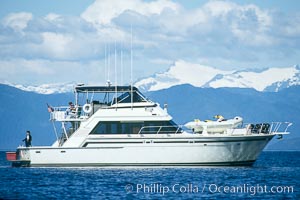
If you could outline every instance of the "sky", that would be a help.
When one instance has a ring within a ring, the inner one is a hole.
[[[182,60],[188,63],[205,65],[224,70],[237,70],[278,67],[290,67],[300,63],[300,1],[296,0],[198,0],[96,0],[28,0],[24,1],[16,0],[1,0],[0,7],[0,82],[7,83],[30,85],[35,85],[51,83],[67,83],[72,82],[94,84],[103,84],[108,80],[120,84],[126,84],[138,80],[156,73],[165,71],[177,61]]]

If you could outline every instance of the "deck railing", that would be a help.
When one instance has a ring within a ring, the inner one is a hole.
[[[82,106],[76,106],[74,110],[70,110],[69,107],[65,106],[61,106],[59,107],[55,107],[51,108],[54,110],[51,112],[50,113],[50,120],[57,121],[65,121],[69,119],[78,119],[82,116],[84,116],[82,110]]]
[[[293,124],[289,122],[271,122],[269,123],[247,123],[239,127],[228,129],[224,129],[223,133],[232,134],[238,133],[241,134],[272,134],[276,133],[279,134],[283,134],[288,133],[288,128]],[[172,126],[144,126],[139,130],[138,134],[174,134],[181,133],[184,131],[193,134],[197,134],[191,131],[193,130],[186,129],[183,125],[174,125]],[[210,134],[215,133],[213,132],[211,133],[207,133]]]
[[[182,127],[183,126],[179,126],[173,125],[175,126],[168,125],[170,126],[144,126],[139,130],[138,134],[174,134],[181,133],[183,132]]]
[[[266,134],[271,133],[269,134],[276,133],[286,133],[288,132],[288,128],[293,124],[289,122],[272,122],[270,123],[247,123],[243,126],[247,129],[247,133],[255,133],[259,134],[262,133]]]

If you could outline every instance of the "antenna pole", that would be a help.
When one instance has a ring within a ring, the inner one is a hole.
[[[117,108],[117,59],[116,44],[116,40],[115,43],[115,96],[116,110]]]
[[[110,45],[108,45],[108,53],[107,57],[108,55],[107,68],[107,84],[109,88],[111,85],[109,78],[110,78]],[[107,102],[111,101],[110,100],[110,95],[109,94],[111,93],[107,92]]]
[[[106,76],[107,74],[107,68],[106,64],[107,66],[106,59],[106,43],[105,46],[105,59],[104,57],[105,63],[105,80],[107,80]]]
[[[133,73],[132,75],[133,67],[133,59],[132,44],[132,23],[131,25],[131,57],[130,62],[131,60],[130,67],[131,65],[130,73],[131,81],[130,79],[131,83],[131,109],[133,109],[133,77],[132,79]]]
[[[122,46],[121,49],[120,56],[121,60],[120,62],[121,68],[121,85],[123,85],[123,55]]]
[[[110,83],[108,82],[110,82],[109,78],[110,80],[110,44],[108,47],[108,63],[107,76],[107,81],[109,85]]]

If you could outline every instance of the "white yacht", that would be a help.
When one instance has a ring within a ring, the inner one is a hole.
[[[261,152],[271,139],[276,135],[288,134],[287,130],[291,123],[275,123],[242,124],[238,126],[231,126],[221,129],[211,129],[202,124],[202,129],[192,130],[185,130],[186,127],[175,124],[167,111],[167,107],[161,108],[159,104],[148,99],[134,86],[91,86],[79,85],[74,88],[75,92],[75,98],[74,107],[49,107],[50,120],[53,124],[56,140],[52,146],[42,146],[18,147],[16,152],[7,152],[7,159],[15,166],[53,167],[86,166],[191,166],[212,165],[249,165],[253,164]],[[61,128],[57,127],[58,122]]]

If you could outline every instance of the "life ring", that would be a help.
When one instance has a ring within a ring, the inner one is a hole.
[[[91,104],[85,104],[83,107],[83,111],[88,114],[92,112],[92,108]]]

